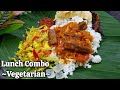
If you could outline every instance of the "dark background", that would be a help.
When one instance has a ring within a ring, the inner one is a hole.
[[[105,11],[114,17],[118,20],[120,21],[120,11]]]
[[[112,16],[119,21],[120,21],[120,11],[105,11],[108,13]],[[0,67],[0,79],[4,79],[5,78],[1,75],[3,71]]]

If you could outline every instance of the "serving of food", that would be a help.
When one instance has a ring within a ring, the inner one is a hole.
[[[19,59],[24,62],[24,61],[29,60],[35,62],[33,61],[38,61],[42,60],[46,62],[46,61],[50,63],[50,66],[46,68],[46,67],[35,68],[34,70],[41,71],[45,71],[45,72],[50,74],[50,75],[46,77],[51,78],[55,78],[57,79],[68,78],[69,75],[73,75],[74,74],[73,72],[79,67],[90,68],[93,66],[89,64],[92,63],[100,63],[102,59],[97,53],[98,53],[98,48],[100,47],[100,43],[102,40],[102,33],[100,29],[100,19],[98,15],[94,12],[86,11],[57,11],[54,19],[52,18],[43,18],[39,21],[38,26],[39,27],[34,27],[34,26],[27,31],[26,34],[27,34],[24,40],[20,42],[18,49],[19,47],[19,49],[16,54]]]

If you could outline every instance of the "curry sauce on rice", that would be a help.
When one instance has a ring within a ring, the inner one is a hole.
[[[22,62],[23,61],[27,60],[36,61],[40,61],[41,59],[45,61],[49,61],[50,63],[50,67],[42,69],[45,70],[46,70],[46,72],[52,74],[47,78],[54,78],[56,77],[58,79],[67,78],[68,75],[72,75],[76,67],[82,66],[85,68],[91,68],[90,61],[94,63],[100,63],[102,59],[101,58],[99,55],[94,55],[97,54],[97,50],[100,46],[100,42],[102,39],[100,27],[100,19],[98,15],[94,12],[86,11],[57,11],[54,19],[50,18],[45,18],[41,19],[38,25],[38,28],[36,28],[32,27],[27,33],[26,39],[20,43],[18,52],[16,54]]]
[[[55,46],[55,49],[57,53],[62,59],[69,58],[70,58],[83,63],[89,58],[89,54],[92,54],[93,53],[92,48],[91,42],[92,42],[94,37],[91,34],[90,36],[90,32],[85,31],[87,28],[87,24],[85,22],[81,22],[77,24],[76,22],[71,22],[66,25],[62,27],[56,27],[54,30],[50,29],[48,34],[49,36],[48,35],[49,44]]]

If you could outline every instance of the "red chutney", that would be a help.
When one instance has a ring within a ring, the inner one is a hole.
[[[43,25],[49,26],[47,27],[50,28],[53,24],[54,26],[55,22],[54,19],[50,18],[42,18],[38,24],[38,28],[39,27]]]

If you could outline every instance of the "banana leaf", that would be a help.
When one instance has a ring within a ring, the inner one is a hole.
[[[96,13],[100,15],[101,28],[104,34],[104,35],[103,39],[101,43],[101,47],[99,48],[98,53],[102,58],[102,62],[98,64],[92,64],[92,68],[88,69],[86,69],[82,67],[78,68],[74,71],[73,76],[69,76],[68,80],[69,79],[119,79],[120,77],[120,22],[118,21],[114,18],[105,12],[103,11],[96,11]],[[25,34],[27,27],[30,28],[33,26],[37,27],[38,26],[38,22],[41,18],[45,17],[49,17],[54,18],[55,12],[56,11],[39,11],[37,12],[33,12],[26,15],[23,15],[19,17],[20,19],[21,20],[25,22],[24,26],[21,28],[9,34],[6,34],[1,41],[0,46],[0,60],[4,60],[8,61],[9,59],[15,56],[15,52],[17,51],[19,42],[20,41],[25,37]],[[23,69],[21,68],[16,68],[15,71],[23,71]],[[13,70],[12,68],[11,70]]]
[[[11,25],[10,25],[7,27],[3,29],[0,29],[0,35],[4,34],[9,33],[18,29],[22,27],[23,25],[24,24],[16,23]],[[13,23],[14,23],[14,22],[13,21]]]

